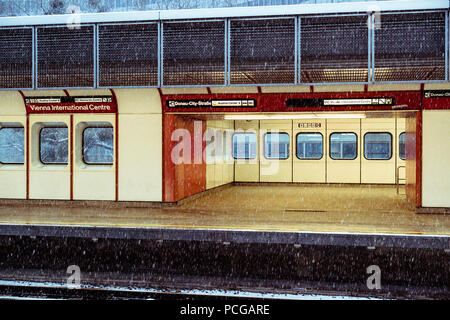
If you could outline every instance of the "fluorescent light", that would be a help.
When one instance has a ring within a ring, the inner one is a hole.
[[[351,113],[347,114],[318,114],[316,118],[323,118],[345,119],[359,119],[366,118],[366,116],[365,114],[357,113]]]
[[[224,118],[226,120],[286,120],[309,119],[357,119],[366,118],[365,114],[361,113],[350,113],[346,114],[340,113],[324,113],[302,114],[291,114],[285,113],[287,114],[235,114],[225,115]]]

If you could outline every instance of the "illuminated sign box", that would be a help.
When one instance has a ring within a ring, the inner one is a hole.
[[[424,98],[450,98],[450,90],[426,90],[428,91],[424,91]]]
[[[75,97],[62,96],[64,97],[25,97],[25,103],[27,114],[42,113],[116,113],[117,107],[115,102],[112,96],[97,96],[93,97],[85,96],[79,97],[73,96]]]
[[[183,100],[167,100],[165,105],[169,108],[249,108],[256,107],[257,103],[255,99],[194,99],[190,100],[187,99]]]
[[[393,106],[395,103],[395,99],[391,97],[379,97],[375,98],[358,98],[338,99],[316,98],[304,98],[306,99],[298,98],[299,99],[291,98],[286,100],[286,106],[293,108],[302,108],[338,106]]]

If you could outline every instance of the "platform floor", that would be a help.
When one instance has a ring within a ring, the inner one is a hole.
[[[356,233],[431,235],[450,236],[450,214],[417,214],[408,204],[404,195],[398,195],[394,186],[314,185],[262,185],[231,185],[211,190],[186,199],[174,206],[158,208],[106,205],[102,207],[82,206],[67,206],[64,202],[54,205],[34,205],[26,201],[0,206],[0,225],[46,225],[136,228],[238,230],[306,232],[333,232]]]

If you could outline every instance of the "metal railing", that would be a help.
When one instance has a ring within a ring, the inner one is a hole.
[[[425,12],[381,13],[381,29],[374,29],[375,13],[327,15],[301,15],[275,17],[218,18],[212,20],[154,21],[114,24],[106,22],[83,23],[80,28],[93,28],[93,33],[84,53],[73,49],[80,47],[80,39],[69,35],[63,38],[61,34],[80,33],[78,28],[71,29],[66,25],[37,25],[9,27],[0,27],[0,90],[31,89],[129,87],[174,87],[246,86],[345,84],[362,84],[394,82],[406,83],[449,82],[449,12],[445,10],[434,10]],[[107,28],[127,28],[132,25],[128,34],[114,33],[108,38],[103,37]],[[415,29],[405,46],[393,44],[409,29]],[[32,41],[25,42],[17,35],[32,29]],[[145,38],[144,28],[149,25],[156,26],[152,37]],[[47,29],[54,30],[55,36],[42,37],[42,32]],[[88,63],[81,66],[76,56],[83,56]],[[43,77],[48,78],[48,82],[37,81]],[[48,48],[47,58],[41,53]],[[74,69],[81,70],[73,76]],[[70,55],[61,54],[65,49]],[[221,28],[212,28],[219,23]],[[31,51],[27,57],[22,54]],[[424,48],[421,52],[416,47]]]
[[[399,184],[400,180],[407,182],[406,181],[406,177],[404,178],[400,178],[400,173],[399,175],[400,169],[401,168],[405,168],[406,171],[406,167],[404,166],[398,166],[396,169],[396,191],[398,195],[399,193]]]

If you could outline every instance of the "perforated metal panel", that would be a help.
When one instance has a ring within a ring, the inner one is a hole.
[[[301,18],[301,23],[300,27],[301,31],[300,41],[301,53],[301,82],[306,83],[368,82],[368,35],[367,16],[343,16],[341,17],[319,17]]]
[[[211,21],[209,22],[167,23],[163,24],[163,85],[225,85],[225,25],[224,21]]]
[[[230,22],[230,84],[284,84],[295,83],[295,19],[263,19],[261,20],[238,20]]]
[[[0,29],[0,88],[32,88],[32,46],[33,42],[32,37],[32,28],[24,28],[22,29]]]
[[[445,80],[445,13],[433,12],[435,13],[407,14],[386,14],[381,16],[381,28],[375,31],[375,81],[410,81]]]
[[[66,27],[54,27],[46,28],[42,27],[37,29],[37,86],[41,88],[50,88],[63,87],[67,88],[74,87],[94,87],[94,30],[93,26],[83,26],[78,29],[70,29]]]
[[[99,26],[98,38],[99,44],[99,86],[106,87],[139,86],[158,86],[158,28],[157,24],[131,24],[129,25],[103,25]]]

